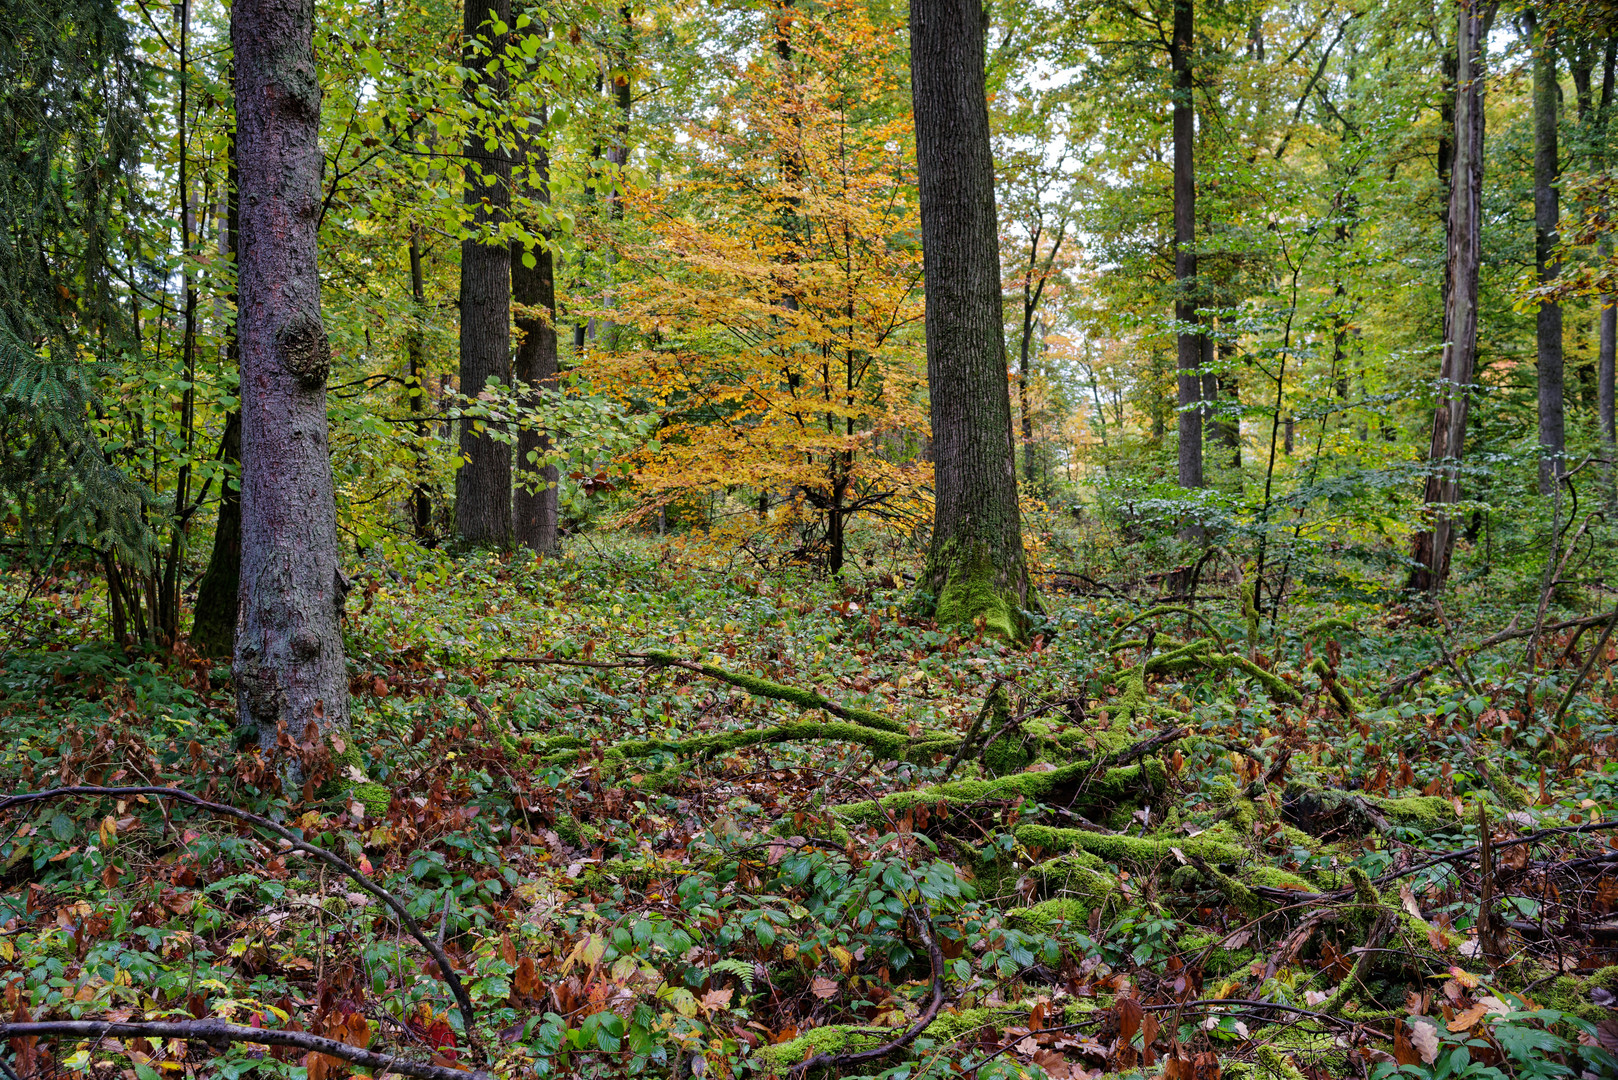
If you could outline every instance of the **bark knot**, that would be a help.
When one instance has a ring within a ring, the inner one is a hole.
[[[283,324],[277,333],[277,344],[287,370],[296,377],[305,388],[314,389],[324,386],[330,370],[330,346],[319,317],[311,314],[299,314]]]

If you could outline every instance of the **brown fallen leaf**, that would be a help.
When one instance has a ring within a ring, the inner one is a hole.
[[[812,979],[811,988],[813,995],[822,1000],[827,1000],[835,996],[839,991],[839,982],[822,976],[817,976]]]

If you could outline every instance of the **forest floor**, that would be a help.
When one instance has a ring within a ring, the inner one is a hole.
[[[135,1027],[60,1029],[10,1039],[11,1069],[22,1075],[342,1077],[349,1062],[283,1045],[139,1026],[219,1020],[497,1076],[1051,1076],[1252,1077],[1617,1075],[1618,1030],[1618,697],[1601,620],[1552,610],[1533,671],[1523,664],[1533,612],[1518,622],[1480,596],[1435,620],[1404,609],[1301,606],[1277,624],[1244,617],[1239,581],[1214,582],[1193,612],[1118,588],[1101,597],[1043,589],[1049,622],[1030,647],[1013,647],[906,616],[904,582],[870,575],[849,584],[709,562],[650,541],[620,541],[552,562],[401,554],[357,580],[347,619],[354,726],[347,741],[289,732],[270,761],[235,734],[228,671],[198,659],[130,660],[95,640],[96,603],[86,578],[66,574],[31,599],[34,634],[0,659],[0,790],[14,794],[78,785],[171,787],[279,822],[290,836],[171,797],[82,791],[32,803],[0,798],[0,983],[11,1022],[107,1021]],[[458,1002],[429,946],[450,962],[465,1000]],[[379,897],[397,897],[422,939]],[[1569,685],[1593,670],[1553,725]],[[291,761],[305,782],[282,789]]]

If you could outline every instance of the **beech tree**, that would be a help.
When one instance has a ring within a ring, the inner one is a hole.
[[[1011,639],[1025,636],[1030,598],[1018,502],[1002,308],[997,216],[984,69],[985,30],[981,6],[971,0],[910,0],[911,66],[926,304],[925,325],[935,485],[934,526],[919,589],[932,597],[940,623],[969,623],[981,617],[987,627]]]
[[[1202,338],[1192,326],[1197,322],[1197,261],[1194,248],[1196,229],[1195,120],[1192,57],[1194,21],[1194,0],[1174,0],[1170,53],[1173,78],[1173,212],[1176,291],[1175,314],[1177,324],[1178,481],[1183,488],[1203,487],[1203,411],[1197,407],[1202,399]]]
[[[238,343],[241,371],[241,583],[234,665],[239,721],[256,729],[264,745],[274,745],[280,723],[299,736],[311,722],[324,730],[348,724],[347,679],[339,622],[346,585],[338,564],[335,503],[329,454],[326,388],[332,355],[321,319],[316,239],[323,162],[318,137],[322,95],[313,57],[313,0],[237,0],[231,11],[231,34],[235,57],[240,248]]]

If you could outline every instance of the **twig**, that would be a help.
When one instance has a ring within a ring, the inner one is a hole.
[[[941,777],[946,780],[962,762],[969,751],[983,723],[993,708],[993,704],[1005,681],[1005,677],[999,677],[995,681],[976,716],[969,727],[957,750],[948,763]]]
[[[306,1033],[263,1029],[233,1024],[215,1019],[170,1022],[50,1021],[18,1023],[0,1023],[0,1039],[27,1037],[73,1036],[98,1039],[109,1036],[122,1038],[183,1039],[206,1043],[221,1052],[232,1042],[291,1047],[322,1054],[372,1069],[431,1080],[488,1080],[489,1074],[481,1071],[468,1072],[374,1052],[334,1040]]]
[[[617,669],[631,667],[645,667],[645,663],[636,663],[628,661],[617,661],[607,662],[574,660],[543,656],[529,656],[525,657],[506,657],[493,659],[490,663],[508,665],[545,666],[566,666],[599,669]]]
[[[1586,659],[1581,669],[1563,697],[1550,726],[1555,729],[1560,729],[1565,714],[1577,692],[1588,676],[1599,656],[1603,655],[1606,647],[1618,623],[1618,608],[1615,608],[1598,640]]]
[[[1508,641],[1530,636],[1536,631],[1532,628],[1517,628],[1513,626],[1452,654],[1457,657],[1465,657]],[[1442,659],[1439,663],[1427,665],[1389,684],[1380,694],[1381,700],[1385,703],[1395,695],[1423,680],[1445,663]],[[1604,613],[1596,616],[1562,622],[1542,627],[1540,632],[1556,632],[1567,629],[1597,625],[1609,619],[1608,615]]]
[[[1517,838],[1493,841],[1490,846],[1494,850],[1534,843],[1551,836],[1580,834],[1618,829],[1618,820],[1548,828]],[[1384,874],[1372,880],[1372,884],[1380,886],[1437,865],[1468,859],[1479,853],[1479,846],[1475,845],[1457,851],[1436,856]],[[1331,900],[1345,899],[1355,894],[1355,889],[1351,888],[1318,893],[1307,893],[1252,884],[1251,889],[1257,894],[1273,899],[1284,898],[1291,902]]]
[[[456,999],[468,1041],[475,1040],[475,1014],[469,997],[443,950],[426,935],[398,898],[375,883],[340,857],[303,839],[300,835],[268,819],[230,805],[212,802],[179,789],[159,786],[117,787],[79,785],[11,795],[0,799],[0,815],[14,807],[61,798],[90,797],[130,798],[144,796],[172,799],[215,814],[233,818],[270,831],[299,851],[339,871],[391,908],[401,924],[432,956],[439,966],[441,977]]]
[[[931,966],[931,995],[928,1005],[912,1026],[896,1039],[877,1047],[862,1051],[837,1054],[826,1052],[814,1055],[793,1068],[794,1073],[804,1075],[814,1068],[837,1068],[880,1059],[909,1045],[934,1021],[944,1001],[945,993],[945,958],[930,928],[930,913],[924,907],[920,914],[914,910],[909,911],[915,929],[927,948]]]

